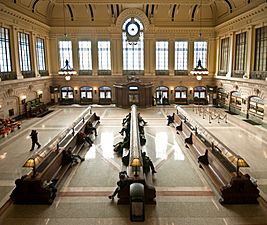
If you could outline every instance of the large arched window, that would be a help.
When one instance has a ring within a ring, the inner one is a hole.
[[[129,18],[123,23],[122,30],[123,60],[123,74],[128,75],[143,75],[144,73],[144,43],[143,24],[136,18]],[[137,42],[132,42],[128,41],[126,28],[130,21],[136,22],[139,25],[140,29],[140,36]]]

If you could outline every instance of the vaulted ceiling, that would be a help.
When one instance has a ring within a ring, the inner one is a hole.
[[[104,0],[0,0],[0,2],[9,7],[45,23],[50,26],[62,26],[65,22],[67,26],[108,26],[114,24],[117,18],[123,10],[130,8],[137,8],[142,10],[147,16],[151,23],[157,24],[157,26],[194,26],[200,22],[205,26],[215,26],[238,15],[258,6],[262,3],[266,2],[266,0],[153,0],[155,1],[149,0],[144,1],[138,0],[114,0],[110,1]]]

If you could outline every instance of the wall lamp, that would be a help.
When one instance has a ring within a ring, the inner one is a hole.
[[[95,87],[92,89],[94,90],[94,94],[98,93],[97,92],[97,88]]]
[[[40,99],[41,98],[42,98],[43,91],[39,90],[41,91],[37,91],[37,93]]]
[[[26,100],[26,95],[23,95],[19,98],[21,98],[21,104],[25,104]]]

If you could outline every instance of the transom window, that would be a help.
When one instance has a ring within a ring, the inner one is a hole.
[[[98,69],[101,70],[111,70],[111,52],[110,47],[111,49],[110,42],[111,41],[98,41]]]
[[[30,44],[29,35],[25,33],[19,32],[18,35],[19,40],[18,41],[19,46],[20,62],[20,68],[22,72],[25,71],[31,71],[31,65],[30,48]]]
[[[156,41],[156,70],[168,70],[168,41]]]
[[[78,45],[79,49],[78,48],[79,56],[79,69],[82,70],[92,70],[92,58],[91,41],[79,41]]]
[[[245,70],[246,62],[246,51],[247,45],[246,32],[235,35],[237,36],[236,37],[236,51],[235,66],[235,70],[239,71],[243,71]]]
[[[187,70],[188,58],[188,42],[186,41],[175,41],[175,70],[183,70],[183,71]]]
[[[267,71],[267,26],[264,27],[256,29],[256,43],[255,60],[255,71]]]
[[[201,62],[201,63],[204,68],[207,68],[207,42],[205,41],[195,41],[194,44],[194,67],[196,67],[200,58]]]
[[[9,29],[1,27],[0,28],[0,72],[11,72],[12,69],[11,66],[10,47],[10,40]]]
[[[36,38],[36,52],[37,56],[38,70],[40,71],[44,71],[46,70],[45,55],[44,39],[40,38]]]
[[[69,64],[70,67],[73,68],[73,64],[72,47],[72,42],[67,40],[63,40],[65,41],[59,41],[59,50],[60,64],[60,68],[63,68],[65,65],[66,64],[65,61],[68,60]]]
[[[138,19],[134,18],[134,21],[138,23],[140,27],[140,36],[138,42],[130,44],[127,40],[127,37],[125,29],[126,29],[126,25],[131,19],[132,18],[128,18],[124,23],[122,27],[123,33],[122,31],[123,57],[123,70],[125,74],[128,74],[128,71],[143,71],[144,69],[144,43],[143,24]]]

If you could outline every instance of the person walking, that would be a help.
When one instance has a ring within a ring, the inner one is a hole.
[[[38,132],[36,130],[32,130],[30,135],[31,137],[32,142],[32,146],[30,151],[33,151],[35,147],[35,144],[37,144],[39,149],[41,146],[41,145],[38,141]]]

